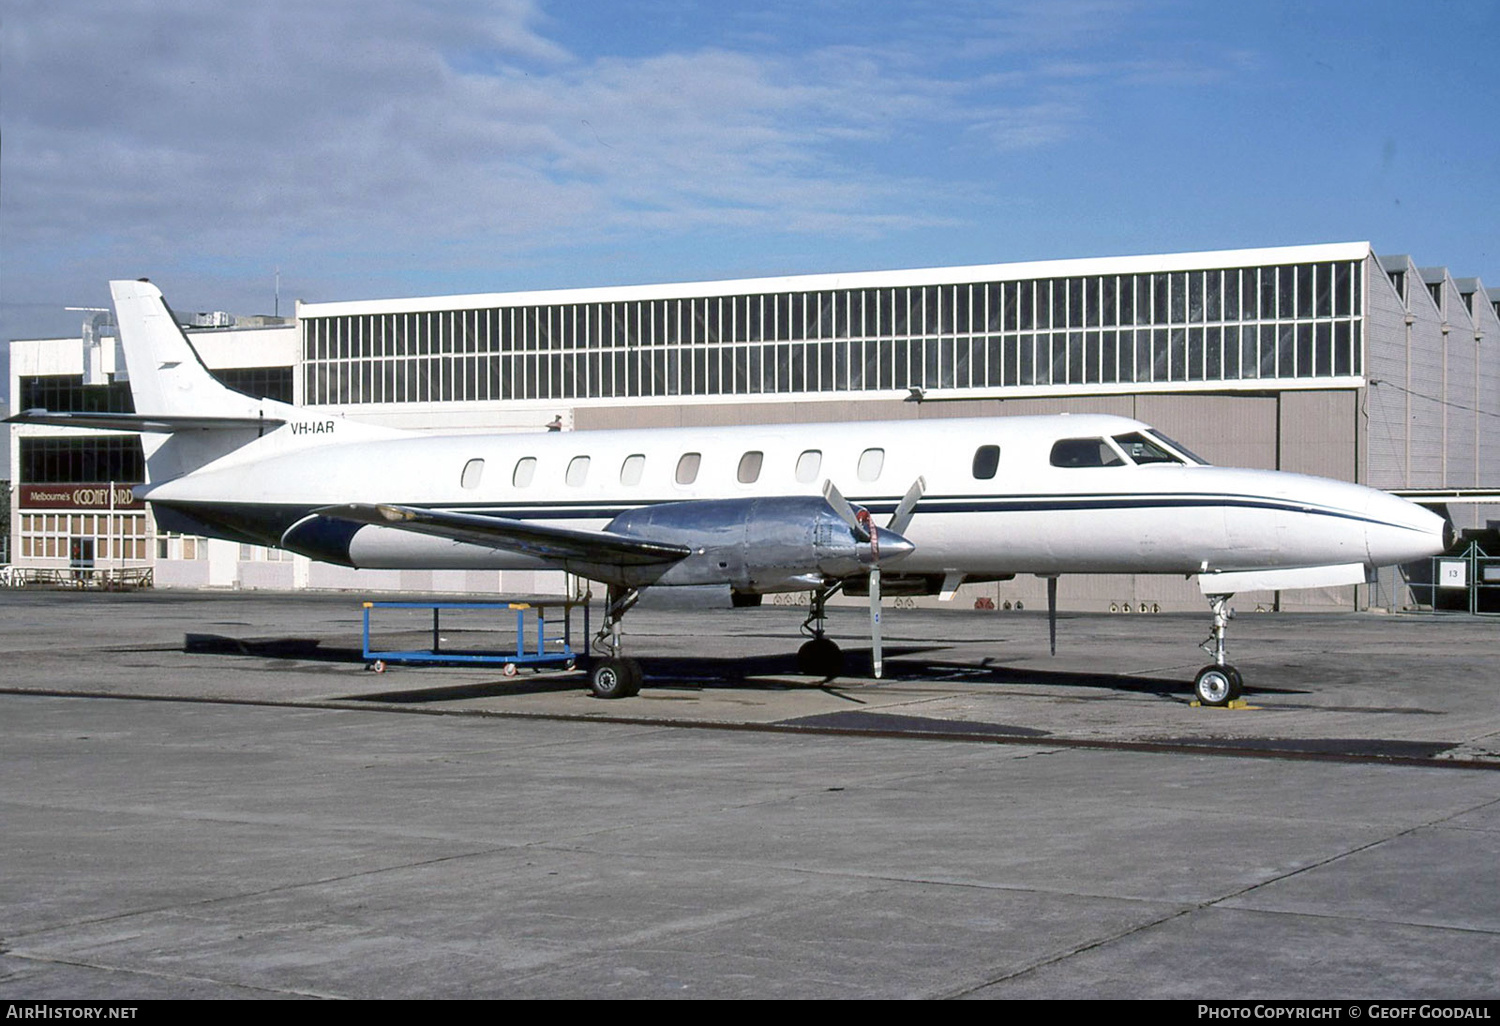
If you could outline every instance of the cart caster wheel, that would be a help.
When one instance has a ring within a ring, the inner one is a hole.
[[[518,671],[515,663],[506,663],[502,668],[502,675],[508,678],[516,676]]]
[[[377,673],[384,673],[388,667],[383,660],[376,660],[366,666],[367,671]]]

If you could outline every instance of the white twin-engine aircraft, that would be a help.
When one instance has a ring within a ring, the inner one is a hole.
[[[1221,705],[1239,696],[1243,679],[1226,659],[1227,598],[1237,591],[1339,586],[1365,582],[1374,568],[1441,553],[1450,530],[1443,518],[1400,498],[1355,484],[1279,472],[1215,467],[1139,421],[1112,416],[1072,415],[743,427],[442,436],[377,427],[231,391],[210,376],[154,285],[143,280],[111,282],[136,410],[134,415],[25,412],[15,422],[142,431],[150,482],[137,488],[163,529],[282,547],[312,558],[362,568],[561,569],[607,585],[608,605],[590,685],[601,698],[634,695],[642,684],[640,664],[622,654],[620,620],[646,586],[725,584],[747,604],[766,592],[809,591],[812,601],[798,667],[826,678],[840,673],[843,654],[825,634],[825,600],[839,589],[870,597],[875,676],[881,674],[880,589],[953,594],[960,583],[1032,574],[1047,577],[1055,640],[1055,578],[1067,573],[1196,574],[1213,610],[1212,663],[1197,674],[1194,691],[1203,703]]]

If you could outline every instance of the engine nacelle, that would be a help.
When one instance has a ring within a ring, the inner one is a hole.
[[[870,542],[858,537],[822,497],[796,497],[696,500],[649,506],[619,514],[605,529],[613,533],[689,546],[693,553],[664,572],[654,583],[666,585],[727,584],[739,592],[757,593],[814,589],[826,580],[866,572],[874,560],[897,558],[911,549],[910,543],[892,533],[885,534],[885,549],[875,556]]]

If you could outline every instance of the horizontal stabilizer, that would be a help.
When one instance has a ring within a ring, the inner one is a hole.
[[[688,546],[650,541],[609,532],[545,526],[497,516],[449,512],[386,504],[349,504],[318,508],[314,512],[320,516],[397,529],[521,553],[555,561],[576,561],[623,566],[665,566],[679,561],[693,552]]]
[[[5,423],[28,424],[69,428],[171,434],[183,431],[236,430],[269,430],[284,424],[285,420],[262,417],[223,417],[207,415],[187,416],[110,413],[53,412],[42,409],[30,409],[7,419]]]
[[[1224,595],[1255,591],[1271,591],[1334,587],[1364,584],[1367,580],[1367,568],[1361,563],[1312,567],[1207,573],[1197,575],[1200,589],[1204,595]]]

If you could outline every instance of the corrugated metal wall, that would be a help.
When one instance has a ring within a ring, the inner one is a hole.
[[[1445,410],[1442,398],[1445,386],[1445,344],[1441,316],[1433,300],[1420,280],[1410,282],[1408,290],[1408,308],[1413,317],[1410,334],[1409,408],[1410,456],[1409,473],[1405,485],[1418,488],[1438,488],[1446,486],[1446,454],[1444,446]]]
[[[1478,367],[1476,363],[1477,349],[1474,337],[1474,323],[1451,277],[1446,277],[1443,283],[1444,301],[1445,374],[1444,407],[1446,450],[1445,484],[1449,487],[1474,487],[1477,483],[1475,413],[1477,406]]]
[[[1480,294],[1474,298],[1474,320],[1479,369],[1477,388],[1478,408],[1474,417],[1477,449],[1476,458],[1478,482],[1480,486],[1500,485],[1500,318],[1484,295]],[[1481,507],[1474,510],[1475,526],[1483,526],[1486,520],[1500,515],[1493,507]]]
[[[1374,258],[1366,261],[1365,369],[1369,384],[1364,393],[1361,444],[1364,466],[1363,480],[1374,487],[1395,488],[1404,486],[1407,480],[1408,408],[1407,382],[1408,330],[1405,306],[1386,273]],[[1404,270],[1409,280],[1416,275],[1408,260]]]

